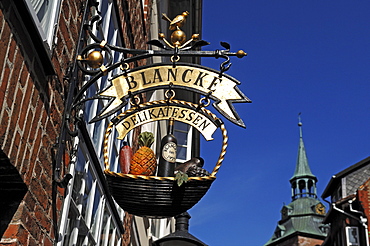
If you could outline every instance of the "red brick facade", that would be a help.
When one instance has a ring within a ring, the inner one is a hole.
[[[365,217],[369,220],[370,218],[370,179],[369,179],[361,186],[359,188],[357,192],[358,198],[362,206]],[[368,234],[370,237],[370,229],[368,226]]]
[[[52,208],[52,179],[53,175],[51,151],[60,134],[65,101],[68,91],[68,83],[63,79],[69,66],[76,54],[75,48],[78,41],[86,0],[63,0],[56,34],[57,40],[56,46],[52,49],[51,64],[55,72],[51,76],[42,71],[43,66],[29,47],[33,44],[26,41],[20,28],[20,21],[15,13],[16,9],[12,0],[3,0],[0,7],[0,148],[19,173],[28,190],[22,200],[1,238],[0,245],[53,245],[54,235]],[[142,49],[148,37],[149,26],[143,27],[142,21],[149,16],[148,10],[150,6],[146,5],[144,14],[140,1],[129,0],[125,1],[116,1],[119,8],[126,47]],[[63,189],[58,188],[57,209],[59,214],[63,199]],[[65,156],[63,166],[67,165],[68,155]],[[129,235],[125,235],[126,243],[129,239]],[[151,23],[147,19],[146,23]]]
[[[310,238],[299,236],[298,239],[298,244],[296,245],[301,246],[314,246],[321,245],[323,241],[323,240],[316,239],[312,238]]]
[[[312,238],[301,236],[294,236],[294,237],[287,239],[281,242],[276,242],[278,243],[272,245],[279,246],[317,246],[322,244],[323,242],[323,240]]]
[[[1,240],[0,245],[52,245],[53,239],[53,228],[51,199],[52,191],[52,166],[51,149],[59,136],[64,108],[64,98],[63,77],[68,64],[73,58],[75,54],[74,48],[78,35],[78,27],[81,23],[81,1],[63,1],[62,12],[60,17],[57,46],[52,57],[52,61],[56,74],[52,76],[48,76],[35,69],[39,65],[26,48],[30,44],[25,44],[22,35],[17,29],[18,23],[13,23],[10,17],[15,10],[13,5],[4,5],[0,12],[1,33],[0,40],[0,103],[1,107],[0,120],[0,147],[8,157],[11,163],[18,171],[28,190],[12,219]],[[61,192],[57,200],[57,208],[60,209],[62,202]],[[69,25],[73,28],[65,28]]]

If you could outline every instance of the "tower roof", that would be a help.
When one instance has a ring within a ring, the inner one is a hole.
[[[264,246],[291,245],[291,239],[302,236],[319,240],[324,240],[326,235],[326,230],[327,226],[322,224],[325,214],[325,206],[317,199],[316,190],[317,177],[313,175],[309,167],[303,140],[302,125],[300,118],[298,125],[300,134],[297,160],[294,174],[290,181],[292,188],[292,201],[289,205],[284,205],[280,212],[281,214],[281,219],[278,224],[273,235],[270,239]]]
[[[298,124],[300,133],[299,144],[298,153],[295,171],[293,177],[290,179],[291,181],[302,177],[309,177],[313,178],[317,180],[316,176],[312,174],[312,173],[309,166],[304,145],[302,130],[302,124],[300,120]]]
[[[323,223],[324,215],[315,213],[315,209],[320,205],[324,206],[321,202],[314,198],[310,197],[305,197],[296,200],[282,208],[282,219],[278,223],[276,227],[273,235],[270,239],[264,246],[281,245],[278,243],[284,242],[288,242],[290,238],[299,235],[311,238],[315,238],[320,240],[324,240],[327,234],[325,228],[327,227],[321,223]],[[280,244],[283,245],[289,245],[287,244]]]

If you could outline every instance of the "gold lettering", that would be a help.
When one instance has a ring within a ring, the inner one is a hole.
[[[160,115],[163,117],[165,117],[165,115],[163,111],[163,108],[159,108],[159,111],[157,117],[160,117]]]
[[[180,109],[178,108],[173,108],[172,115],[171,117],[177,117],[177,111]]]
[[[126,80],[128,84],[130,90],[134,89],[137,85],[137,82],[135,81],[133,76],[130,76],[126,77]]]
[[[177,70],[176,68],[174,73],[173,71],[170,67],[168,70],[168,79],[166,80],[171,81],[176,81],[177,79]],[[170,75],[172,76],[172,80],[170,80]]]
[[[188,118],[187,116],[186,120],[191,121],[193,120],[192,116],[196,113],[192,112],[190,114],[189,112]]]
[[[158,80],[158,82],[163,82],[159,69],[155,69],[153,81],[153,83],[157,82],[155,81]]]
[[[215,90],[213,89],[211,88],[219,83],[215,82],[218,80],[221,84],[222,80],[220,78],[216,77],[215,76],[213,80],[207,89],[210,90]]]
[[[156,116],[152,113],[156,110],[154,109],[150,110],[149,109],[149,113],[150,119],[156,118],[159,116]]]
[[[127,131],[130,127],[130,123],[125,121],[121,124],[125,127],[125,128]]]
[[[194,81],[194,85],[198,85],[198,81],[199,82],[199,86],[203,87],[203,78],[209,74],[205,73],[204,74],[202,77],[203,72],[200,72],[195,82]]]
[[[151,83],[150,79],[148,82],[146,81],[145,72],[142,72],[140,73],[142,77],[143,85],[150,84]]]
[[[194,120],[193,122],[196,126],[198,123],[202,118],[202,117],[198,115]]]
[[[177,118],[181,119],[185,117],[185,112],[189,111],[187,109],[183,109],[182,111],[181,109],[181,115]]]
[[[204,131],[206,127],[207,127],[211,124],[210,123],[209,121],[207,125],[207,121],[205,119],[199,126],[200,129],[203,125],[202,131]]]
[[[190,72],[192,75],[193,70],[188,69],[184,71],[182,76],[182,80],[184,83],[188,83],[192,80],[190,79],[186,80],[187,73]]]

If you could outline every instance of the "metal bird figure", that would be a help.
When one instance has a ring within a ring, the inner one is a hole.
[[[172,20],[165,14],[163,12],[162,17],[162,19],[169,21],[170,23],[169,29],[171,30],[180,29],[184,24],[186,20],[186,17],[190,14],[188,13],[190,12],[186,11],[179,15],[178,15]]]

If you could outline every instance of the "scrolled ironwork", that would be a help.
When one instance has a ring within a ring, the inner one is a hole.
[[[106,68],[112,65],[113,58],[112,51],[107,45],[102,46],[101,43],[95,43],[93,44],[87,45],[82,51],[80,55],[77,58],[77,64],[82,71],[87,74],[91,75],[95,75],[99,73],[101,71],[105,72],[106,70],[102,69],[102,65]],[[102,57],[101,65],[100,66],[97,67],[91,66],[89,58],[89,54],[93,53],[94,52],[100,52]],[[91,68],[89,70],[86,65],[87,65]],[[102,54],[102,50],[106,56]],[[106,60],[106,63],[103,62]],[[101,51],[97,51],[97,50],[101,50]]]
[[[151,40],[146,44],[160,48],[155,50],[151,49],[132,49],[119,46],[113,45],[106,41],[104,37],[100,37],[93,32],[96,30],[101,30],[102,21],[102,17],[99,13],[91,17],[83,26],[88,36],[95,42],[85,46],[76,56],[76,63],[83,74],[89,75],[90,77],[79,90],[74,97],[71,106],[68,107],[69,115],[80,105],[89,100],[100,99],[110,100],[112,98],[99,95],[100,91],[95,96],[88,98],[83,98],[87,90],[102,77],[105,76],[115,69],[120,68],[124,76],[130,73],[134,63],[141,60],[153,57],[169,57],[173,65],[174,69],[182,57],[200,57],[221,58],[226,60],[220,64],[219,73],[219,79],[223,76],[225,72],[229,70],[231,66],[230,57],[234,56],[241,58],[247,55],[244,51],[240,51],[234,52],[230,51],[230,45],[226,42],[219,43],[225,49],[219,49],[212,51],[203,51],[198,49],[210,43],[201,39],[199,34],[192,34],[191,38],[186,41],[186,34],[179,28],[183,25],[187,15],[183,13],[174,18],[174,24],[167,16],[166,20],[170,22],[174,30],[171,41],[168,42],[164,34],[159,34],[159,40]],[[122,100],[122,104],[116,107],[113,112],[109,112],[103,115],[99,115],[93,118],[90,122],[95,122],[111,115],[121,109],[127,104],[130,97],[125,97],[120,99]],[[121,60],[113,62],[113,52],[121,53]],[[182,20],[179,22],[175,21]]]

